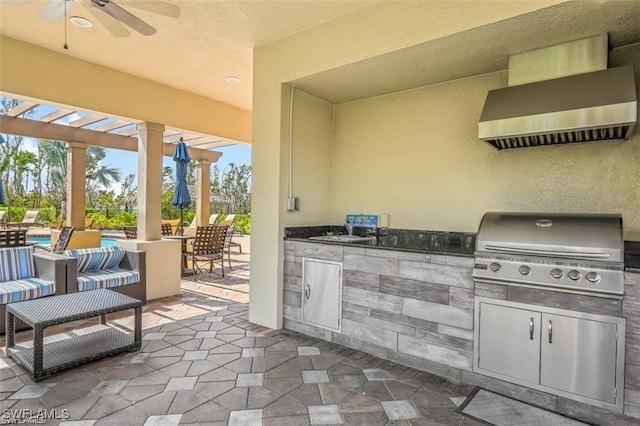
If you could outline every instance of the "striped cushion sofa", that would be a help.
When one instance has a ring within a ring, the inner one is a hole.
[[[146,302],[146,259],[144,251],[134,250],[126,250],[120,246],[108,247],[67,250],[61,253],[68,258],[67,269],[66,292],[70,293],[82,291],[88,291],[103,288],[108,288]]]
[[[6,308],[7,304],[58,294],[64,294],[66,290],[66,257],[51,253],[35,253],[33,247],[20,247],[0,248],[0,334],[5,332]],[[16,329],[27,328],[21,321],[16,323]]]

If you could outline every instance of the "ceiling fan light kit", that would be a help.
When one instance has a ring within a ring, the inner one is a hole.
[[[89,28],[93,27],[93,23],[88,19],[80,16],[71,16],[68,21],[75,25],[82,28]]]

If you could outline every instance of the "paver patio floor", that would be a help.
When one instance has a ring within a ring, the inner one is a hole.
[[[244,254],[233,255],[233,268],[223,280],[217,276],[204,277],[208,283],[183,281],[181,295],[148,302],[143,311],[143,343],[140,352],[117,355],[60,373],[35,384],[23,369],[7,358],[4,349],[0,352],[0,416],[23,415],[25,409],[36,415],[39,410],[56,409],[55,415],[69,415],[68,419],[49,420],[47,424],[76,425],[166,425],[189,424],[216,425],[280,425],[339,424],[362,425],[467,425],[476,423],[453,411],[472,389],[428,373],[409,368],[331,343],[285,330],[276,331],[250,323],[248,319],[248,271],[249,244],[243,244]],[[133,319],[129,316],[109,318],[121,327],[131,328]],[[29,332],[21,332],[18,339],[29,339]],[[84,324],[75,321],[67,330]]]

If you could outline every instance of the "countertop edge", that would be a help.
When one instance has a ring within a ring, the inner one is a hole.
[[[337,245],[351,247],[365,248],[377,250],[400,251],[402,252],[419,253],[448,256],[452,256],[468,258],[473,258],[475,254],[460,253],[448,251],[438,251],[422,249],[416,249],[399,247],[379,246],[373,246],[365,243],[353,242],[328,241],[318,240],[313,240],[308,238],[294,237],[284,237],[284,241],[290,241],[303,242],[315,244],[320,244]]]

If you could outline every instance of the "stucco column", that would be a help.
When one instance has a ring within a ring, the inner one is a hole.
[[[161,239],[161,213],[162,176],[163,142],[163,133],[166,126],[156,123],[144,122],[137,125],[138,135],[138,203],[137,236],[139,240],[152,241]]]
[[[201,160],[197,162],[196,177],[196,225],[200,226],[208,224],[208,219],[210,215],[210,195],[211,191],[210,178],[210,168],[211,162],[207,160]]]
[[[66,144],[67,158],[67,203],[66,212],[67,210],[66,220],[67,226],[72,226],[79,230],[84,230],[85,218],[86,178],[86,154],[87,144],[80,142],[69,142]]]

